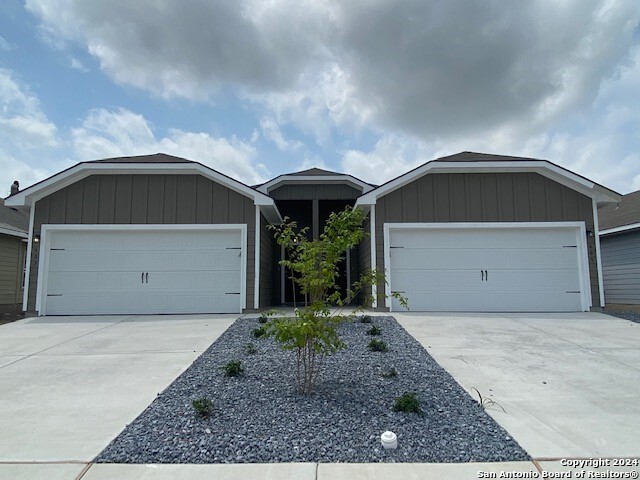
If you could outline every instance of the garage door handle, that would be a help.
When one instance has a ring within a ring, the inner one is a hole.
[[[481,270],[481,281],[484,281],[484,270]]]
[[[489,271],[485,270],[485,281],[488,281],[488,272]]]
[[[146,282],[148,285],[148,272],[146,272]]]
[[[144,283],[144,272],[142,272],[141,275],[141,283]]]

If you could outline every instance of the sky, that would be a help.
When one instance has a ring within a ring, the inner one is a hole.
[[[198,161],[252,186],[281,174],[316,167],[347,173],[378,185],[430,160],[464,150],[547,159],[623,194],[640,189],[640,3],[636,0],[411,0],[236,0],[232,1],[198,0],[2,0],[0,10],[0,196],[6,196],[14,179],[24,188],[80,161],[162,152]]]

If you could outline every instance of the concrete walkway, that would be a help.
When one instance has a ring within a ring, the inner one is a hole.
[[[354,480],[399,478],[406,479],[457,479],[500,478],[500,472],[518,472],[525,478],[542,477],[541,471],[571,472],[574,479],[580,470],[639,472],[632,459],[627,466],[578,467],[572,470],[559,459],[582,457],[640,457],[640,402],[640,325],[598,314],[524,315],[432,315],[405,313],[393,315],[467,390],[472,386],[499,402],[508,413],[495,409],[488,411],[534,458],[534,462],[475,464],[348,464],[127,465],[91,464],[93,458],[236,319],[238,315],[75,317],[25,319],[0,328],[0,479],[79,479],[88,480],[111,479],[291,479]]]

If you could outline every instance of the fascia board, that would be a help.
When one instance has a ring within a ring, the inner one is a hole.
[[[27,237],[28,239],[28,234],[25,232],[8,228],[0,227],[0,234],[8,235],[26,239]]]
[[[196,163],[185,164],[181,163],[171,164],[111,164],[81,163],[69,169],[53,176],[36,185],[33,189],[28,188],[6,199],[5,204],[9,206],[30,206],[35,201],[70,185],[92,174],[143,174],[147,173],[156,174],[183,174],[198,173],[254,200],[255,205],[276,207],[273,199],[239,182],[229,178],[203,165]]]
[[[624,232],[636,229],[640,229],[640,223],[633,223],[635,224],[623,225],[625,226],[616,227],[604,230],[601,230],[599,233],[600,236],[604,236],[612,234]]]
[[[274,189],[283,184],[305,184],[312,183],[347,184],[351,185],[357,188],[362,188],[363,193],[366,193],[374,189],[374,187],[350,175],[313,176],[282,175],[258,187],[257,190],[262,193],[267,195],[269,191]]]
[[[616,196],[598,190],[595,183],[545,161],[525,161],[507,162],[503,161],[495,162],[441,162],[435,161],[426,164],[415,170],[397,178],[386,184],[358,198],[355,205],[359,206],[376,204],[377,199],[396,190],[428,173],[500,173],[533,172],[538,173],[570,188],[597,200],[601,203],[608,203],[620,201]]]

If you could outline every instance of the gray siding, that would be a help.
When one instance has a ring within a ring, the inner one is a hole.
[[[266,308],[280,303],[280,298],[276,299],[276,289],[279,293],[279,267],[278,262],[280,257],[275,255],[280,250],[275,240],[273,232],[267,229],[268,222],[261,214],[260,235],[261,250],[260,257],[260,308]]]
[[[359,245],[357,249],[358,271],[359,274],[365,274],[370,272],[371,268],[371,256],[370,219],[368,216],[363,224],[363,228],[365,233],[365,237]],[[360,302],[371,295],[371,288],[369,287],[364,289],[360,296]],[[353,279],[357,281],[357,278]]]
[[[405,186],[390,193],[378,200],[376,206],[376,263],[378,269],[384,269],[383,223],[419,222],[529,222],[584,221],[588,230],[594,230],[592,203],[590,198],[536,173],[497,173],[461,174],[434,174],[426,175]],[[592,299],[594,306],[600,306],[595,247],[595,236],[587,239]],[[384,284],[379,284],[378,289],[378,307],[385,307]]]
[[[601,237],[601,251],[605,297],[605,304],[640,304],[640,230],[626,233]]]
[[[325,199],[336,200],[344,200],[355,199],[362,194],[362,190],[343,184],[288,184],[279,187],[270,191],[269,196],[276,200],[321,200]]]
[[[26,243],[21,238],[0,234],[0,311],[22,311],[22,277],[23,261]]]
[[[253,200],[199,175],[92,175],[52,194],[35,203],[34,235],[40,235],[42,224],[243,224],[247,224],[247,253],[246,298],[247,308],[254,308],[255,208]],[[33,244],[30,268],[30,281],[28,310],[35,310],[39,254],[39,244]]]

